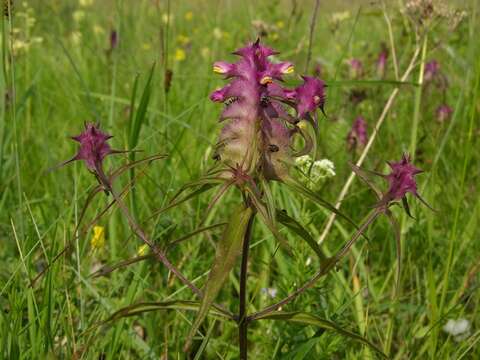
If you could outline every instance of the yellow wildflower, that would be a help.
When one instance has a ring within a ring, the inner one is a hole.
[[[175,55],[174,57],[176,61],[180,62],[186,59],[186,54],[184,50],[179,48],[178,47],[175,51]]]
[[[189,11],[185,13],[185,20],[187,21],[191,21],[193,18],[193,12],[191,11]]]
[[[95,24],[93,27],[93,32],[97,35],[101,35],[105,33],[105,30],[99,25]]]
[[[279,39],[279,37],[278,33],[273,33],[270,35],[270,39],[273,41],[275,41]]]
[[[29,49],[30,45],[30,43],[20,39],[15,39],[12,44],[12,50],[14,54],[17,54],[22,51],[26,51]]]
[[[146,50],[150,50],[151,48],[151,44],[149,43],[143,43],[142,46],[143,49]]]
[[[71,40],[74,45],[78,45],[81,41],[82,35],[79,31],[73,31],[70,35]]]
[[[93,236],[90,243],[92,249],[102,249],[105,245],[105,231],[104,227],[100,226],[94,226],[93,231]]]
[[[284,28],[285,25],[283,21],[277,21],[276,24],[275,24],[278,29],[280,29]]]
[[[137,252],[137,254],[138,256],[142,256],[146,255],[149,249],[149,246],[146,244],[141,245],[138,249]]]
[[[85,12],[81,10],[78,10],[73,13],[73,17],[74,21],[78,23],[82,21],[85,17]]]
[[[91,5],[93,4],[93,0],[79,0],[80,7],[81,6],[86,7]]]
[[[222,39],[223,35],[223,33],[221,29],[217,27],[213,29],[213,34],[214,38],[216,38],[218,40]]]
[[[171,24],[173,22],[174,16],[171,14],[164,13],[163,15],[162,13],[162,20],[164,24]]]
[[[183,46],[188,45],[190,42],[190,38],[186,36],[182,35],[178,35],[177,37],[177,41]]]
[[[38,44],[43,43],[43,37],[32,37],[31,39],[31,43],[36,43]]]
[[[206,59],[210,57],[210,49],[207,47],[203,47],[201,50],[201,56]]]

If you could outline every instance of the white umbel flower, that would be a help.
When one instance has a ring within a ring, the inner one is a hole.
[[[336,176],[334,163],[328,159],[323,159],[314,161],[309,155],[305,155],[295,159],[296,164],[299,169],[309,180],[308,185],[312,185],[312,187],[317,187],[320,180],[330,178]]]
[[[455,320],[451,319],[444,325],[443,330],[450,335],[452,335],[457,342],[461,341],[467,338],[470,334],[471,325],[469,321],[466,319],[461,319]]]

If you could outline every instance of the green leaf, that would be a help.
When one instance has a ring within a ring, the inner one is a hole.
[[[329,87],[357,86],[360,85],[368,86],[369,85],[373,86],[380,85],[387,85],[404,86],[408,86],[419,87],[419,83],[407,81],[387,80],[338,80],[336,81],[329,81],[325,83]]]
[[[128,124],[128,144],[129,150],[133,150],[137,146],[141,128],[146,118],[147,110],[151,95],[151,85],[156,63],[153,63],[146,83],[138,107],[135,112],[135,102],[138,85],[138,75],[135,77],[132,94],[130,108],[130,116]],[[137,212],[136,201],[134,187],[132,187],[132,191],[130,193],[130,198],[131,210],[134,217]],[[135,177],[135,168],[131,167],[129,172],[130,182],[133,184]],[[129,159],[131,162],[135,162],[135,152],[133,151],[129,153]]]
[[[89,332],[98,327],[123,318],[139,315],[143,313],[161,310],[175,310],[198,311],[200,307],[200,301],[174,300],[171,301],[159,302],[141,302],[124,307],[114,313],[105,320],[101,321],[85,331],[85,333]],[[208,310],[210,315],[221,318],[226,318],[230,319],[230,315],[217,308],[213,307]]]
[[[245,190],[250,195],[250,199],[253,205],[257,211],[261,221],[265,224],[270,231],[279,242],[283,249],[291,256],[293,255],[293,251],[289,245],[287,240],[280,232],[270,215],[266,205],[262,201],[257,195],[250,187],[246,187]],[[274,216],[275,212],[274,210],[273,214]]]
[[[155,62],[151,68],[150,72],[141,97],[139,105],[135,113],[135,117],[133,120],[133,114],[134,110],[132,106],[131,111],[131,121],[129,124],[129,150],[133,149],[137,144],[141,128],[146,118],[147,110],[151,95],[151,85],[154,72],[155,68]],[[134,88],[132,98],[132,104],[135,102],[134,98],[136,95],[138,76],[134,83]]]
[[[242,204],[242,208],[235,210],[229,222],[217,247],[215,259],[204,289],[204,293],[198,313],[186,341],[184,349],[185,351],[190,347],[193,337],[206,317],[211,306],[229,275],[230,272],[233,267],[238,256],[241,252],[244,238],[250,218],[253,214],[251,207],[245,208]]]
[[[310,325],[319,327],[323,329],[334,331],[341,335],[349,338],[368,346],[384,358],[389,358],[382,351],[382,350],[365,338],[358,334],[344,329],[333,322],[308,313],[300,312],[277,312],[279,311],[267,314],[260,317],[254,320],[277,320],[284,321],[306,325]]]
[[[298,222],[293,218],[288,215],[285,211],[277,210],[276,215],[279,222],[286,227],[299,236],[304,240],[305,240],[310,247],[318,256],[320,260],[325,260],[326,258],[317,242],[315,240],[305,228]]]
[[[357,229],[360,227],[348,216],[341,212],[334,206],[327,201],[323,199],[316,193],[295,181],[288,181],[284,183],[294,191],[303,195],[315,203],[321,206],[334,213],[348,222],[352,225]]]

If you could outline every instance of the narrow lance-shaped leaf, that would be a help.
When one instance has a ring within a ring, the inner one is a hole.
[[[308,245],[318,256],[320,260],[325,260],[326,258],[318,244],[308,231],[298,222],[293,218],[288,215],[285,211],[277,210],[276,215],[277,213],[277,220],[283,225],[299,236],[304,240],[305,240]]]
[[[234,212],[229,222],[217,247],[215,259],[206,284],[204,288],[204,295],[196,318],[193,323],[185,345],[184,350],[187,351],[191,344],[192,339],[207,315],[210,307],[220,291],[236,261],[241,252],[244,238],[249,220],[252,215],[252,210],[250,207],[246,208],[243,206]]]
[[[144,88],[138,108],[135,113],[135,118],[133,118],[135,97],[138,83],[138,76],[135,80],[130,112],[131,110],[130,116],[128,140],[129,150],[133,149],[137,146],[141,128],[146,118],[147,110],[151,95],[151,84],[155,67],[155,62],[151,68],[148,79]],[[136,212],[135,193],[131,190],[130,199],[134,215]],[[135,174],[134,168],[130,168],[130,180],[133,181]],[[129,157],[131,162],[135,162],[135,152],[130,152]]]
[[[106,319],[99,322],[85,331],[82,335],[90,332],[99,327],[123,318],[135,316],[148,312],[163,310],[173,310],[196,311],[200,308],[200,302],[196,301],[178,300],[171,300],[173,301],[153,302],[142,302],[129,305],[118,310]],[[230,319],[230,315],[216,308],[211,308],[209,311],[210,315],[217,317]]]
[[[327,201],[323,199],[317,194],[296,181],[290,179],[286,183],[291,189],[303,195],[318,205],[321,206],[334,213],[338,216],[342,218],[358,229],[359,227],[352,219],[340,211]]]
[[[272,234],[279,242],[285,251],[291,256],[293,255],[293,251],[289,245],[287,239],[280,233],[278,228],[269,215],[270,215],[266,206],[254,191],[249,187],[244,188],[248,193],[250,195],[250,199],[258,214],[261,221],[265,224]],[[274,211],[273,215],[276,213]]]
[[[275,312],[264,315],[255,320],[278,320],[302,324],[305,325],[313,325],[327,330],[331,330],[368,346],[384,358],[388,358],[380,349],[368,340],[360,335],[344,329],[333,322],[316,316],[312,314],[301,312]]]

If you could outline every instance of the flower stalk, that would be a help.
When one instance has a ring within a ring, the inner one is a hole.
[[[239,344],[240,360],[246,360],[248,352],[247,331],[248,326],[247,309],[247,287],[248,265],[249,250],[253,229],[253,225],[255,217],[255,211],[253,211],[248,222],[243,242],[240,276],[240,291],[238,323],[239,337]]]

